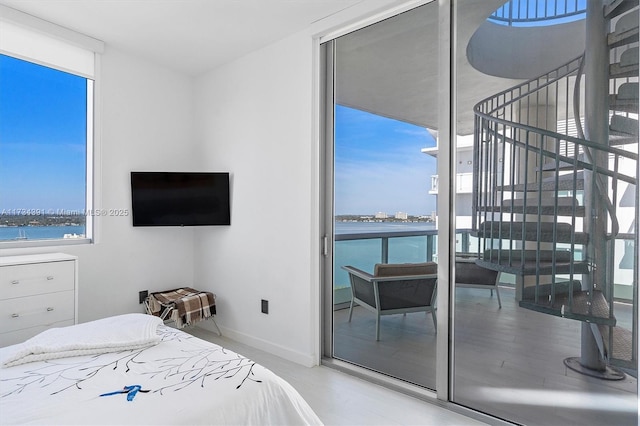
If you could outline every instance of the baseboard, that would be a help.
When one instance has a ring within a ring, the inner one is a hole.
[[[218,324],[222,335],[237,342],[269,353],[284,359],[310,368],[319,365],[317,357],[312,354],[307,354],[292,350],[283,346],[274,344],[265,340],[222,326]],[[207,321],[202,321],[198,326],[216,334],[215,326]]]

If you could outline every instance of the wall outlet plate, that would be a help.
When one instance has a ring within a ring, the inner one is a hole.
[[[269,304],[268,300],[261,299],[261,312],[265,314],[266,314],[270,313],[268,311],[269,309],[268,302]]]
[[[148,295],[148,290],[144,290],[139,292],[139,304],[143,304],[146,299]]]

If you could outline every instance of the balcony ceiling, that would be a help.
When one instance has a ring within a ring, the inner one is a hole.
[[[348,35],[338,40],[336,48],[336,99],[339,104],[356,108],[432,129],[437,129],[437,96],[439,87],[438,74],[438,26],[437,3],[430,3],[411,13],[398,16]],[[474,32],[505,0],[467,0],[458,12],[459,29],[456,35],[458,41],[457,74],[458,134],[470,134],[473,130],[473,112],[471,107],[481,99],[501,91],[521,81],[488,76],[475,70],[466,59],[466,47]]]

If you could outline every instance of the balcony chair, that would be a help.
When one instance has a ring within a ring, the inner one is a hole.
[[[489,289],[493,296],[493,289],[496,292],[499,308],[502,308],[498,285],[499,279],[499,272],[485,268],[476,264],[474,258],[456,258],[455,279],[455,283],[456,287],[465,288],[476,288]]]
[[[373,275],[351,266],[341,267],[349,273],[352,295],[349,311],[349,321],[351,321],[353,309],[355,303],[376,314],[376,341],[380,340],[380,316],[386,315],[415,312],[431,312],[434,324],[434,329],[437,329],[435,306],[437,287],[437,264],[432,262],[427,263],[383,264],[376,264]]]

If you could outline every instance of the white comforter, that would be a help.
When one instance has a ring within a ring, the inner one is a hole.
[[[216,425],[288,425],[321,424],[320,420],[298,393],[285,381],[253,361],[214,344],[201,340],[176,329],[158,325],[156,335],[161,342],[156,345],[110,352],[43,360],[0,368],[0,424],[127,424],[150,425],[172,424],[191,425],[201,424]],[[24,353],[24,348],[9,347],[0,349],[0,358],[6,359],[9,354]],[[81,333],[72,327],[75,338],[82,340]]]

